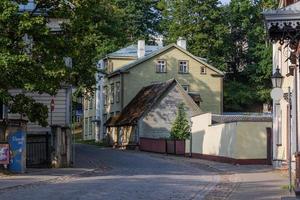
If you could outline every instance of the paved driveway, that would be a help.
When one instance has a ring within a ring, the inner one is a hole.
[[[195,199],[202,199],[220,182],[221,178],[214,170],[205,165],[194,164],[189,162],[185,162],[184,159],[168,159],[168,157],[159,155],[132,151],[125,151],[100,148],[94,146],[84,145],[76,145],[76,167],[81,168],[89,168],[97,170],[79,176],[64,178],[34,186],[14,189],[0,194],[0,199],[11,199],[30,200],[41,199],[45,200],[50,199],[61,199],[72,200],[76,199],[131,200],[156,199],[154,200],[165,199],[178,199],[182,200]]]

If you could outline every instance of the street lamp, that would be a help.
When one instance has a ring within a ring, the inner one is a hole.
[[[283,79],[282,73],[281,75],[280,70],[278,66],[276,69],[276,71],[272,76],[271,78],[272,82],[273,88],[281,88]]]

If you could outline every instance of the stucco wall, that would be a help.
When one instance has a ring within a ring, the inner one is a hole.
[[[134,58],[109,58],[109,61],[113,63],[113,70],[115,71],[119,69],[123,66],[130,63],[131,62],[132,62],[136,59]]]
[[[266,128],[271,126],[271,122],[238,122],[224,123],[213,125],[211,123],[211,113],[208,113],[193,117],[192,118],[192,153],[215,156],[218,156],[236,159],[267,159],[267,135]],[[190,140],[186,140],[186,152],[190,152]]]
[[[195,92],[200,94],[203,101],[200,106],[203,111],[207,111],[215,113],[221,113],[222,85],[223,78],[219,77],[213,77],[212,75],[217,73],[206,67],[206,74],[201,74],[200,71],[202,64],[185,53],[178,49],[174,47],[136,66],[131,69],[129,74],[124,74],[124,87],[125,91],[124,100],[124,106],[126,106],[130,101],[138,92],[142,87],[149,85],[155,82],[162,82],[168,80],[172,78],[176,78],[181,85],[189,85],[190,92]],[[178,64],[179,60],[189,60],[189,74],[182,74],[178,73]],[[167,62],[167,73],[156,73],[156,63],[157,59],[165,59]]]
[[[170,138],[170,132],[172,125],[173,121],[175,120],[177,111],[177,107],[179,103],[184,102],[186,106],[186,110],[189,117],[199,114],[199,112],[196,106],[189,97],[184,95],[185,91],[178,84],[172,88],[152,110],[140,121],[139,136],[149,138]]]

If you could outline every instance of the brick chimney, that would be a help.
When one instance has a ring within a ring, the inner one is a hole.
[[[144,56],[145,56],[145,40],[138,40],[137,54],[138,58],[140,58]]]

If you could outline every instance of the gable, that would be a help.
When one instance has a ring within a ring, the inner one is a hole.
[[[191,75],[193,73],[200,74],[200,69],[201,67],[205,67],[208,75],[218,74],[216,72],[206,65],[202,63],[201,63],[197,60],[179,49],[175,47],[173,47],[169,49],[155,56],[154,56],[146,61],[139,64],[127,70],[130,72],[132,70],[143,70],[142,66],[143,68],[144,66],[152,68],[156,73],[156,66],[157,60],[165,60],[167,63],[167,73],[170,73],[176,75],[178,74],[179,61],[188,61],[189,63],[189,71]],[[136,69],[133,68],[138,68]]]
[[[180,51],[184,54],[190,57],[190,59],[192,59],[205,66],[210,69],[216,73],[216,75],[220,75],[223,76],[224,74],[223,72],[214,67],[207,63],[201,58],[193,55],[186,50],[174,44],[171,44],[150,54],[151,55],[146,56],[124,66],[119,70],[123,72],[128,71],[132,70],[131,69],[141,65],[142,64],[147,61],[163,54],[170,51],[171,50],[176,49]],[[115,71],[114,73],[116,73]]]

